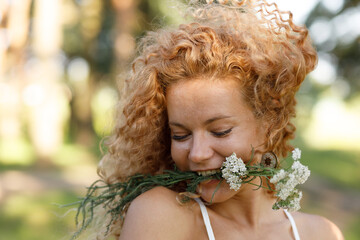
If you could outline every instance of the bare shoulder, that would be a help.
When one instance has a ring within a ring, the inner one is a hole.
[[[186,233],[190,233],[191,221],[191,210],[185,206],[179,204],[176,199],[177,193],[166,188],[162,187],[157,187],[142,194],[133,200],[127,212],[121,234],[120,239],[180,239],[186,239]]]
[[[299,232],[300,236],[304,239],[316,239],[339,240],[345,240],[339,228],[332,222],[326,218],[321,216],[304,213],[300,212],[292,213],[292,214],[296,222]]]

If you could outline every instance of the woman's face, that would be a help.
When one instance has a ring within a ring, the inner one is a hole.
[[[225,158],[234,152],[246,162],[250,160],[252,146],[257,150],[264,141],[264,132],[261,122],[255,118],[252,112],[242,97],[238,84],[233,79],[222,79],[210,80],[201,79],[189,79],[180,81],[170,86],[167,91],[167,107],[169,122],[169,126],[171,130],[171,155],[177,166],[184,171],[192,171],[199,172],[213,170],[219,170]],[[218,180],[212,180],[209,182],[204,182],[199,185],[199,193],[205,201],[210,201],[213,193],[219,182]],[[230,189],[227,183],[223,182],[214,197],[213,202],[219,202],[227,200],[237,193]]]

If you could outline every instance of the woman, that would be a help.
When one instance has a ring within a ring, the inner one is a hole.
[[[226,157],[234,152],[246,162],[250,160],[252,146],[255,151],[255,161],[259,162],[263,153],[272,152],[281,158],[294,148],[287,142],[294,137],[295,127],[290,121],[295,115],[295,94],[307,74],[314,69],[317,59],[316,53],[310,42],[306,28],[297,26],[293,23],[291,14],[280,12],[274,4],[270,5],[262,1],[250,0],[225,4],[210,3],[191,7],[191,23],[181,25],[176,29],[167,29],[150,32],[142,41],[140,55],[134,62],[131,74],[127,80],[122,105],[114,135],[108,141],[108,152],[102,160],[99,168],[101,177],[108,183],[120,181],[136,173],[160,174],[174,163],[180,170],[197,172],[203,175],[211,174],[219,170]],[[273,194],[263,189],[255,191],[253,185],[245,184],[237,191],[230,189],[227,183],[212,180],[200,183],[197,189],[200,198],[185,204],[179,204],[177,192],[160,186],[142,194],[131,203],[121,229],[120,239],[255,239],[342,239],[341,233],[335,225],[322,217],[296,212],[290,214],[281,210],[275,212],[271,207],[275,201]],[[119,235],[120,223],[114,223],[111,231]],[[261,184],[259,180],[254,180],[253,184]],[[205,207],[204,202],[211,203]]]

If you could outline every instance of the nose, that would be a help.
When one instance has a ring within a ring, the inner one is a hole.
[[[189,160],[195,163],[201,163],[211,158],[212,157],[214,152],[209,141],[204,134],[197,134],[193,133],[192,142],[188,158],[189,158]]]

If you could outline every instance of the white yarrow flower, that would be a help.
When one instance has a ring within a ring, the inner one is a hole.
[[[300,201],[302,197],[302,192],[296,189],[293,190],[295,191],[292,191],[290,196],[287,199],[278,201],[273,205],[273,209],[277,209],[282,208],[286,209],[290,211],[298,211],[300,208]]]
[[[242,181],[242,177],[246,175],[247,173],[246,165],[245,164],[241,158],[237,158],[236,154],[234,152],[231,156],[227,157],[226,156],[226,160],[222,165],[222,176],[227,182],[230,186],[230,188],[236,191],[241,187]]]
[[[300,201],[302,197],[302,192],[296,189],[297,184],[302,184],[307,180],[310,175],[310,171],[307,166],[302,165],[299,160],[301,157],[301,153],[300,149],[296,148],[292,151],[292,157],[294,161],[290,168],[282,169],[265,169],[263,165],[246,166],[242,159],[237,157],[235,153],[225,159],[227,160],[221,166],[222,176],[227,182],[229,184],[230,188],[236,191],[240,188],[243,183],[248,183],[253,179],[249,176],[261,176],[258,173],[265,170],[269,172],[262,176],[266,176],[270,183],[275,185],[275,194],[278,198],[276,202],[273,206],[273,209],[277,209],[282,208],[287,209],[290,211],[296,211],[300,209]]]
[[[302,198],[302,192],[298,190],[295,190],[292,194],[288,200],[289,202],[285,208],[289,210],[290,211],[296,211],[300,210],[300,201]]]
[[[270,180],[271,183],[276,184],[275,186],[276,196],[279,197],[279,201],[275,205],[275,209],[280,208],[285,208],[291,211],[296,211],[300,209],[300,201],[302,197],[302,192],[294,188],[299,184],[303,184],[307,180],[310,175],[310,171],[307,166],[302,165],[298,160],[301,156],[301,152],[297,147],[292,153],[292,157],[294,161],[290,169],[286,170],[286,171],[282,169],[273,176]]]
[[[291,168],[287,171],[282,170],[282,169],[275,175],[270,179],[270,182],[276,185],[275,189],[277,193],[275,194],[282,200],[286,200],[289,196],[293,194],[295,190],[295,188],[298,184],[302,184],[307,180],[310,175],[310,171],[307,167],[303,165],[298,161],[294,161],[294,162]]]
[[[297,183],[298,184],[302,184],[307,180],[310,175],[310,171],[307,166],[302,165],[299,161],[294,161],[291,168],[293,171],[293,175],[294,173]]]
[[[295,161],[300,159],[301,157],[301,150],[299,148],[295,148],[292,152],[292,157],[294,161],[295,159]]]
[[[281,169],[279,172],[270,179],[270,182],[274,184],[285,178],[287,175],[287,173],[283,170],[285,169]]]
[[[300,208],[300,201],[302,198],[302,193],[301,191],[297,191],[298,195],[293,198],[290,202],[288,210],[291,211],[296,211],[300,210],[301,206]]]

